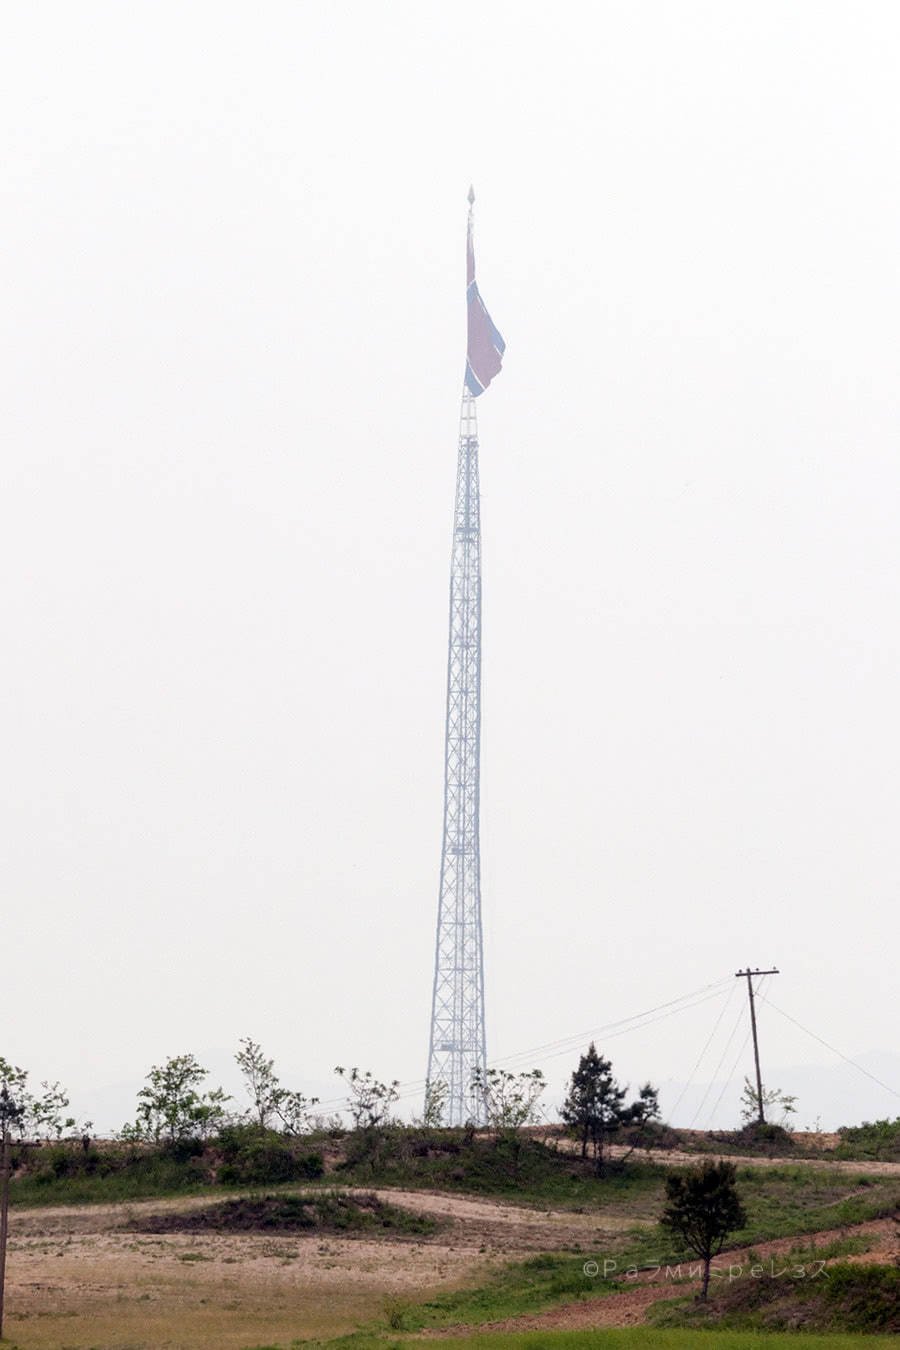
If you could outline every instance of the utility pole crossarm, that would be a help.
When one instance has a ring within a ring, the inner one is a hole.
[[[758,1120],[759,1124],[765,1124],[763,1089],[761,1076],[753,983],[753,976],[767,976],[781,973],[777,968],[762,970],[758,968],[752,970],[749,966],[744,970],[740,970],[734,974],[736,978],[746,978],[749,1000],[754,1052],[757,1090]]]

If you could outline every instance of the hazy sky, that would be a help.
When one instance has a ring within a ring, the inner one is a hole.
[[[439,858],[449,547],[464,339],[465,195],[474,181],[480,289],[508,345],[504,371],[480,402],[485,569],[483,854],[489,1051],[501,1057],[610,1023],[757,964],[781,967],[769,990],[778,1006],[900,1090],[895,1034],[900,781],[900,265],[900,13],[892,3],[391,3],[9,3],[2,10],[1,488],[3,1055],[69,1085],[81,1110],[118,1125],[150,1063],[189,1049],[220,1065],[242,1035],[262,1040],[293,1085],[335,1093],[335,1062],[410,1081],[425,1074]],[[628,1080],[685,1081],[722,1007],[719,999],[602,1046]],[[768,1008],[760,1022],[766,1062],[805,1071],[800,1115],[834,1124],[825,1049]],[[900,1100],[859,1077],[861,1113],[896,1114]],[[697,1076],[707,1082],[740,1006],[738,988]],[[545,1061],[556,1092],[571,1059]],[[737,1083],[723,1099],[722,1124],[736,1118]]]

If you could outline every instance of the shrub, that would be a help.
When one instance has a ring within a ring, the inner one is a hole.
[[[795,1147],[791,1134],[782,1126],[774,1123],[754,1121],[746,1125],[737,1133],[735,1141],[741,1146],[751,1149],[758,1148],[787,1152]]]
[[[288,1146],[262,1138],[257,1138],[232,1151],[231,1155],[220,1170],[219,1177],[224,1184],[262,1185],[316,1178],[323,1174],[324,1166],[322,1156],[316,1153],[297,1156]]]
[[[841,1142],[836,1151],[836,1156],[849,1158],[900,1159],[900,1116],[892,1120],[886,1118],[852,1127],[843,1126],[838,1130]]]

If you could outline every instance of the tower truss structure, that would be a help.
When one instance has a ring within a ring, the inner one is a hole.
[[[467,384],[462,395],[451,567],[442,850],[428,1070],[429,1091],[445,1094],[443,1105],[444,1124],[484,1123],[483,1099],[472,1091],[472,1072],[486,1065],[484,1002],[484,975],[480,865],[480,826],[481,637],[482,633],[481,544],[477,414],[475,398]]]

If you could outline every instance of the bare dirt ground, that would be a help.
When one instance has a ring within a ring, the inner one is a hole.
[[[652,1150],[648,1153],[632,1154],[632,1158],[650,1158],[655,1164],[677,1166],[693,1165],[705,1161],[731,1161],[739,1166],[772,1167],[796,1166],[855,1174],[900,1176],[900,1163],[883,1161],[851,1161],[830,1159],[827,1155],[820,1158],[794,1158],[787,1156],[738,1155],[712,1152],[697,1153],[678,1150]],[[614,1145],[610,1150],[612,1157],[623,1157],[628,1150]]]
[[[642,1221],[637,1217],[535,1210],[501,1202],[425,1192],[376,1191],[391,1204],[441,1219],[441,1228],[429,1238],[410,1240],[252,1234],[141,1233],[140,1216],[208,1206],[210,1197],[146,1201],[131,1204],[47,1208],[12,1212],[7,1292],[8,1333],[19,1350],[87,1350],[161,1350],[229,1350],[346,1332],[384,1312],[386,1298],[422,1296],[466,1283],[496,1262],[531,1252],[593,1243]]]
[[[631,1157],[633,1161],[648,1160],[663,1166],[677,1166],[694,1165],[704,1161],[730,1161],[739,1166],[778,1167],[794,1165],[850,1173],[865,1173],[869,1175],[900,1176],[900,1162],[859,1160],[839,1160],[829,1156],[829,1150],[840,1142],[840,1136],[824,1133],[794,1132],[793,1137],[801,1147],[822,1148],[822,1157],[792,1157],[788,1154],[768,1156],[761,1154],[736,1155],[732,1153],[678,1149],[633,1150],[620,1145],[609,1146],[609,1155],[614,1158]],[[537,1128],[529,1132],[535,1137],[540,1138],[562,1152],[579,1152],[580,1146],[578,1142],[567,1136],[555,1126]],[[693,1132],[699,1141],[706,1136]]]

